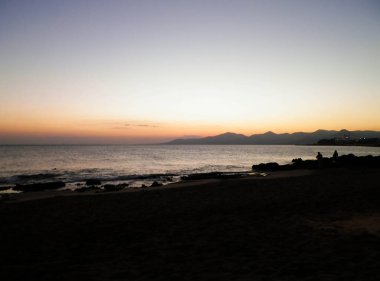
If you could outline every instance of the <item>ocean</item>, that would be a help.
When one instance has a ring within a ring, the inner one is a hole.
[[[316,146],[267,145],[117,145],[31,145],[29,146],[0,146],[0,187],[42,182],[57,181],[64,181],[69,188],[75,188],[76,184],[92,178],[100,179],[104,182],[121,183],[128,183],[130,187],[139,187],[143,184],[148,185],[154,181],[158,181],[164,184],[175,181],[179,181],[181,176],[196,173],[221,172],[251,172],[251,165],[267,162],[277,162],[281,164],[290,163],[293,158],[314,159],[319,150],[325,157],[331,157],[336,148],[340,155],[352,153],[358,156],[369,155],[380,155],[380,147]]]

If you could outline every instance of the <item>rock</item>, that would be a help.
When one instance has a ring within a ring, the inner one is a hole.
[[[43,180],[53,178],[59,176],[59,174],[48,173],[44,174],[45,173],[38,173],[40,174],[24,175],[18,175],[18,178],[21,180]]]
[[[93,185],[101,185],[101,181],[97,179],[88,179],[86,182],[87,187],[88,186]]]
[[[207,173],[197,173],[186,175],[181,177],[181,180],[189,180],[187,181],[193,180],[197,180],[210,179],[217,178],[222,174],[218,172],[209,172]]]
[[[12,186],[2,186],[4,187],[0,187],[0,191],[4,191],[12,188]]]
[[[151,185],[151,187],[158,187],[163,185],[163,184],[156,181],[154,181]]]
[[[356,156],[352,154],[348,154],[337,157],[333,157],[329,158],[323,157],[322,160],[322,168],[360,168],[365,167],[376,168],[380,167],[380,156],[374,156],[370,155],[366,156]],[[258,165],[253,165],[252,169],[256,171],[282,171],[300,169],[318,169],[320,163],[316,160],[302,160],[301,158],[297,158],[292,160],[292,164],[280,165],[277,163],[262,163]]]
[[[84,192],[88,190],[89,190],[89,189],[85,187],[80,187],[82,188],[78,188],[73,191],[78,192]]]
[[[83,187],[83,185],[81,186],[80,187],[75,189],[74,191],[79,192],[84,192],[94,190],[99,190],[100,187],[98,186],[93,185],[89,186],[84,185]]]
[[[293,163],[292,168],[295,169],[317,169],[318,167],[318,161],[316,160],[303,160],[300,158],[296,159],[293,159],[292,162]],[[323,160],[325,159],[322,160],[325,162],[327,162]]]
[[[14,187],[13,188],[14,190],[26,192],[41,191],[45,190],[56,189],[60,188],[65,187],[65,183],[61,181],[56,181],[58,182],[41,183],[31,184],[22,185],[18,184]]]
[[[0,194],[0,202],[6,201],[10,200],[11,197],[10,194]]]
[[[106,192],[115,191],[119,191],[123,189],[129,185],[125,183],[123,184],[114,185],[112,184],[107,184],[103,186],[103,187]]]
[[[257,165],[253,165],[252,168],[252,170],[265,171],[276,171],[280,170],[280,165],[278,163],[274,162],[269,162],[271,163],[262,163]]]

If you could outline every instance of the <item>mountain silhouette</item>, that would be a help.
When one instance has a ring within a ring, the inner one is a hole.
[[[337,138],[341,139],[348,138],[352,139],[369,138],[380,138],[380,131],[350,131],[343,129],[339,131],[331,130],[323,130],[321,129],[314,132],[301,132],[277,134],[271,131],[261,134],[256,134],[249,136],[229,132],[218,135],[201,138],[192,138],[176,139],[165,144],[180,145],[220,145],[224,144],[239,145],[252,145],[250,144],[259,145],[297,145],[314,144],[323,139],[328,139]]]

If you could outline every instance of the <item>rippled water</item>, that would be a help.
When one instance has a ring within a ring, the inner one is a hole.
[[[267,162],[289,163],[293,158],[314,159],[319,150],[324,156],[331,156],[336,148],[340,155],[351,153],[358,155],[380,155],[380,147],[333,147],[325,146],[251,145],[184,145],[180,146],[168,145],[104,145],[92,146],[70,145],[61,145],[59,146],[0,146],[0,185],[15,183],[21,180],[26,181],[41,180],[41,178],[22,178],[22,175],[51,174],[46,177],[72,182],[94,177],[109,180],[126,179],[133,179],[137,175],[166,174],[181,175],[201,172],[224,171],[247,171],[251,169],[252,164]]]

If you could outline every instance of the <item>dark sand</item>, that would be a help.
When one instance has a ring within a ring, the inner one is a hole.
[[[331,170],[312,173],[304,172],[278,173],[267,178],[252,178],[199,181],[173,185],[168,188],[154,188],[137,192],[124,192],[90,195],[71,195],[52,193],[47,198],[22,196],[14,201],[0,203],[0,280],[345,280],[363,280],[368,281],[380,279],[380,170]]]

